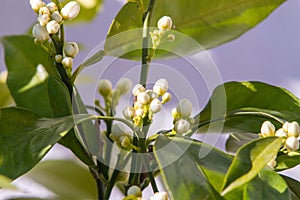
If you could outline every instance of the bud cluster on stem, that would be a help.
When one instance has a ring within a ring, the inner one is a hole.
[[[282,138],[282,140],[284,147],[287,151],[288,152],[293,152],[298,150],[299,148],[299,143],[300,127],[298,123],[299,122],[293,121],[295,122],[285,122],[282,126],[282,127],[277,130],[276,129],[274,125],[269,121],[265,121],[262,125],[261,127],[260,134],[259,132],[260,137],[270,137],[274,136]],[[276,157],[272,159],[271,159],[268,165],[273,168],[276,166]]]
[[[190,129],[193,124],[194,124],[194,120],[195,119],[191,118],[192,110],[192,103],[187,99],[183,99],[178,103],[177,107],[172,109],[172,115],[174,119],[173,124],[174,122],[174,126],[173,131],[181,135],[187,133]]]
[[[129,106],[128,106],[123,110],[123,114],[125,118],[129,120],[133,120],[135,125],[138,126],[142,126],[143,124],[143,119],[147,117],[150,122],[153,118],[153,114],[158,113],[162,108],[163,104],[171,100],[171,94],[167,92],[169,86],[168,85],[168,81],[165,79],[160,79],[155,82],[155,83],[152,89],[153,90],[146,90],[146,88],[140,84],[135,85],[132,90],[132,94],[135,96],[135,100],[134,105],[133,107]]]
[[[152,41],[152,45],[153,49],[157,49],[157,48],[160,44],[161,40],[168,31],[172,29],[173,23],[171,17],[167,16],[164,16],[160,18],[157,23],[157,29],[153,30],[150,34]],[[175,35],[173,34],[169,34],[167,37],[168,41],[172,42],[173,41],[175,40]]]

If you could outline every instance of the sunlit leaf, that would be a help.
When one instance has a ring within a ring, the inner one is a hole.
[[[300,153],[296,152],[292,152],[288,154],[279,154],[276,160],[277,162],[276,168],[274,168],[278,171],[280,171],[292,168],[300,164]]]
[[[232,40],[240,36],[255,26],[267,17],[275,9],[285,1],[283,0],[275,0],[271,1],[265,0],[251,0],[247,1],[241,0],[227,1],[215,0],[217,1],[201,0],[190,0],[186,1],[182,0],[173,0],[171,4],[169,0],[160,0],[155,2],[150,21],[150,26],[155,27],[158,20],[163,16],[170,16],[173,20],[174,30],[191,38],[203,47],[196,46],[187,46],[186,41],[176,37],[175,41],[169,44],[171,49],[183,48],[187,50],[184,54],[191,53],[205,49],[211,48]],[[108,33],[108,38],[119,33],[137,28],[142,28],[142,18],[144,13],[147,8],[148,1],[133,1],[124,5],[115,18]],[[135,41],[141,41],[142,35],[137,31],[122,40],[121,38],[110,41],[106,45],[105,51],[108,52],[115,50],[117,48],[131,48],[131,44]],[[140,57],[139,50],[138,50],[122,56],[128,59],[136,59]],[[165,52],[157,51],[155,57],[170,56]],[[166,40],[165,36],[162,40]]]
[[[7,71],[2,71],[4,72],[0,72],[0,95],[1,93],[0,98],[0,108],[6,107],[10,106],[14,104],[14,102],[10,94],[10,92],[6,84]]]
[[[8,72],[8,78],[7,83],[13,97],[18,107],[21,107],[29,109],[40,116],[45,117],[61,117],[70,115],[72,111],[70,96],[68,90],[64,84],[60,79],[60,76],[55,67],[53,61],[49,56],[47,52],[37,45],[34,44],[34,38],[26,35],[21,35],[17,36],[8,36],[1,38],[1,42],[3,43],[5,55],[5,61]],[[85,151],[76,137],[73,130],[72,130],[59,142],[73,151],[81,160],[87,164],[92,163],[87,152]],[[38,71],[39,67],[46,70],[46,73],[43,69],[43,75],[41,79],[41,73]]]
[[[277,127],[281,127],[281,119],[289,121],[300,121],[300,116],[294,113],[300,113],[300,100],[290,92],[285,89],[264,83],[258,82],[229,82],[216,88],[211,96],[210,100],[206,106],[196,118],[199,122],[200,127],[199,132],[212,132],[216,131],[229,132],[238,132],[259,133],[261,125],[265,120],[269,120],[274,123]]]
[[[247,183],[253,179],[266,165],[270,160],[276,156],[278,151],[282,144],[282,139],[275,137],[269,137],[267,138],[263,138],[255,140],[247,144],[240,149],[234,159],[227,173],[223,183],[223,190],[222,194],[224,195],[229,192]]]

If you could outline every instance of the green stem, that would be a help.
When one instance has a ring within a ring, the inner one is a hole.
[[[147,79],[149,70],[149,60],[148,56],[149,44],[149,28],[152,11],[153,8],[155,3],[155,0],[150,0],[148,8],[143,17],[143,33],[142,60],[142,65],[140,77],[140,84],[143,84],[141,85],[146,86]]]
[[[119,170],[117,170],[119,166],[119,163],[121,159],[121,157],[122,156],[118,155],[118,158],[115,169],[114,170],[111,178],[107,186],[104,198],[104,200],[109,200],[109,198],[111,194],[113,188],[116,182],[119,172]]]

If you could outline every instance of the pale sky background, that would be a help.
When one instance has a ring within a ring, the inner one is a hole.
[[[300,97],[300,21],[300,0],[288,0],[274,12],[264,21],[256,27],[237,39],[207,52],[207,54],[202,53],[192,57],[208,59],[210,57],[216,65],[224,82],[229,81],[240,81],[257,80],[284,87]],[[77,41],[85,47],[75,59],[75,66],[81,62],[96,45],[104,40],[110,24],[116,14],[122,5],[123,1],[113,0],[106,0],[102,11],[93,22],[74,26],[73,25],[66,28],[67,36],[68,41]],[[0,13],[1,13],[0,24],[0,36],[12,34],[24,34],[28,29],[36,20],[35,14],[30,9],[29,1],[25,0],[1,0]],[[158,74],[160,69],[167,70],[169,65],[174,69],[173,73],[182,73],[183,77],[189,80],[184,82],[184,84],[194,84],[193,90],[187,93],[193,95],[194,90],[197,94],[193,97],[194,109],[196,114],[198,110],[204,106],[209,97],[204,80],[199,79],[199,74],[195,74],[193,68],[182,68],[186,61],[178,60],[160,62],[165,66],[161,68],[155,66],[152,70],[152,74]],[[133,76],[135,73],[129,70],[134,66],[137,66],[137,63],[122,60],[118,60],[112,65],[110,69],[103,74],[103,77],[111,79],[115,83],[119,77],[124,75]],[[94,96],[95,87],[91,85],[91,81],[83,81],[87,79],[96,80],[100,77],[95,76],[95,72],[96,68],[86,69],[82,76],[82,80],[79,84],[79,88],[83,93],[83,97],[85,101],[90,103],[94,100],[89,96]],[[179,98],[183,97],[186,93],[186,88],[174,78],[171,81],[173,90]],[[159,118],[160,126],[169,126],[167,115],[168,111],[164,111],[164,114]],[[299,167],[287,172],[287,173],[300,180]],[[3,55],[3,49],[0,47],[0,71],[4,70]],[[57,155],[56,152],[60,152],[60,148],[56,148],[51,155]],[[217,146],[224,149],[224,144],[219,141]],[[4,197],[4,193],[0,191],[0,199]],[[150,77],[150,81],[155,80],[156,77]]]

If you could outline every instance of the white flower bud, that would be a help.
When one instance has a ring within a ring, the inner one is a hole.
[[[287,136],[287,132],[285,132],[283,128],[281,128],[277,130],[275,134],[276,137],[287,138],[288,134]]]
[[[289,132],[288,131],[289,122],[285,122],[282,127],[285,132]]]
[[[159,41],[160,40],[158,36],[157,35],[153,35],[152,38],[152,42],[154,43]]]
[[[131,141],[129,137],[127,136],[121,136],[119,139],[120,144],[124,149],[125,147],[125,149],[130,147]]]
[[[129,120],[132,120],[134,116],[135,112],[134,108],[129,106],[128,106],[124,108],[123,112],[122,112],[124,117]]]
[[[172,27],[172,19],[168,16],[163,16],[162,19],[161,17],[157,23],[157,26],[159,30],[167,31],[171,29]]]
[[[144,105],[139,102],[135,102],[134,105],[134,109],[138,109],[139,108],[143,109],[144,107]]]
[[[292,136],[293,137],[288,137],[285,142],[285,146],[289,152],[295,151],[299,149],[299,141],[296,137]]]
[[[168,41],[173,42],[175,39],[175,35],[173,34],[169,34],[168,37]]]
[[[101,79],[98,86],[98,90],[100,94],[104,97],[106,97],[112,93],[112,84],[109,80],[105,79]]]
[[[128,78],[127,77],[120,79],[117,83],[115,88],[119,91],[120,95],[123,95],[128,94],[133,84],[131,80]]]
[[[49,35],[46,28],[40,25],[41,24],[37,24],[35,25],[34,26],[32,32],[33,36],[39,41],[45,41],[49,39]]]
[[[141,117],[144,115],[144,110],[140,108],[138,108],[137,110],[136,108],[135,114],[136,116]]]
[[[39,10],[39,14],[43,15],[46,14],[50,16],[50,11],[45,5],[43,8],[42,6]]]
[[[150,104],[150,111],[154,113],[155,113],[159,112],[162,108],[162,104],[160,100],[156,98],[157,99],[152,100]]]
[[[146,92],[142,92],[138,94],[137,99],[138,102],[144,105],[148,104],[150,101],[150,97]]]
[[[53,12],[58,11],[58,7],[57,6],[54,2],[51,2],[47,4],[47,7],[51,13],[55,13]]]
[[[163,104],[170,101],[172,97],[172,95],[170,93],[166,92],[162,97],[162,102]]]
[[[40,14],[38,18],[38,20],[41,26],[45,26],[50,20],[51,19],[49,15],[47,14]]]
[[[277,164],[276,160],[277,159],[273,158],[266,164],[271,168],[274,168]]]
[[[63,59],[63,56],[59,54],[55,56],[55,60],[57,63],[61,63]]]
[[[260,132],[263,137],[267,137],[274,136],[275,134],[275,127],[270,121],[266,121],[262,124]]]
[[[168,200],[168,194],[165,192],[156,192],[151,198],[150,196],[150,200]]]
[[[157,80],[153,87],[153,91],[157,93],[160,97],[161,96],[167,91],[169,86],[168,85],[168,81],[165,79],[161,79]]]
[[[62,62],[61,62],[63,66],[67,69],[72,68],[73,64],[73,59],[70,57],[67,57],[63,58]]]
[[[130,187],[127,192],[128,195],[132,195],[136,197],[142,197],[142,192],[140,188],[138,186],[134,185]]]
[[[181,118],[185,119],[190,117],[192,112],[192,106],[193,108],[191,101],[190,101],[187,99],[182,99],[177,106],[177,108],[176,108],[178,113],[180,114]]]
[[[80,5],[75,1],[71,1],[65,5],[61,10],[61,14],[63,18],[63,19],[67,20],[71,20],[73,19],[79,14],[80,10]]]
[[[299,124],[295,121],[288,124],[288,135],[289,137],[293,136],[295,137],[299,137],[300,129]]]
[[[43,0],[30,0],[30,4],[33,11],[35,12],[39,12],[39,10],[40,8],[45,6],[45,3],[41,1]]]
[[[60,28],[60,26],[57,21],[53,20],[49,22],[48,22],[46,26],[47,30],[49,34],[54,34],[58,32]],[[69,57],[71,57],[70,55]]]
[[[51,14],[51,18],[59,23],[62,21],[62,17],[58,11],[56,11]]]
[[[79,50],[78,46],[76,42],[67,42],[64,46],[63,50],[65,55],[69,57],[72,57],[73,58],[78,54]]]
[[[133,87],[132,92],[132,93],[134,96],[138,96],[138,94],[145,91],[144,85],[143,87],[141,84],[137,84]]]
[[[180,135],[185,133],[189,131],[190,129],[190,123],[186,120],[182,119],[178,119],[180,120],[177,120],[174,126],[174,129],[177,134],[181,134]]]
[[[146,90],[146,93],[150,96],[150,100],[152,100],[158,98],[157,92],[156,94],[153,90]]]

